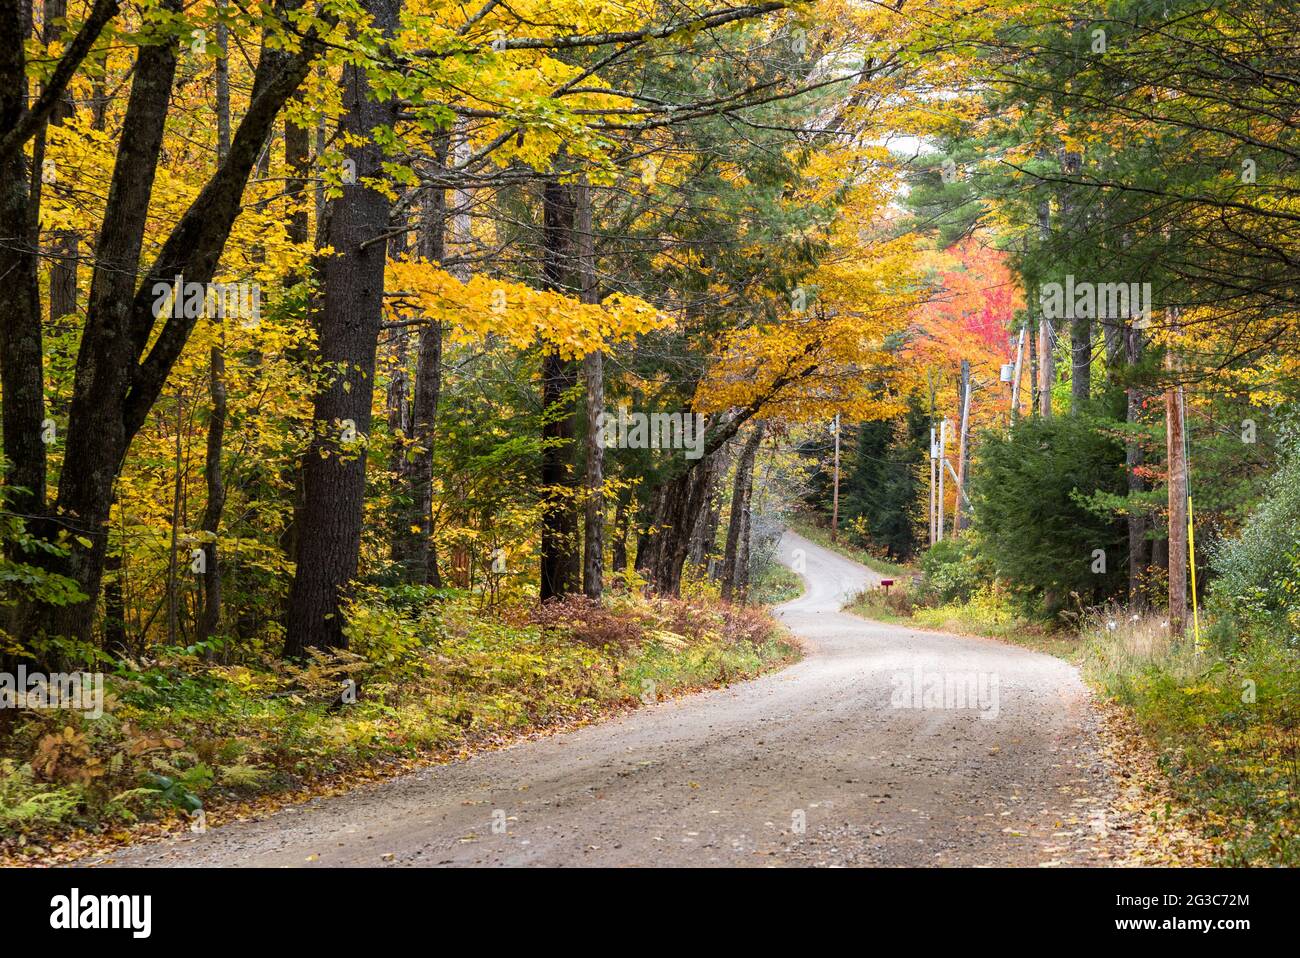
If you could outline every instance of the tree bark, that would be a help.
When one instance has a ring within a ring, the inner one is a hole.
[[[1172,383],[1166,390],[1166,426],[1168,481],[1168,606],[1171,637],[1180,638],[1185,627],[1188,599],[1187,484],[1184,429],[1185,425],[1182,390],[1177,381],[1181,369],[1178,361],[1171,349],[1166,352],[1165,363]]]
[[[1130,605],[1141,607],[1146,604],[1142,580],[1149,563],[1146,518],[1131,505],[1128,520],[1129,560],[1128,597]],[[1130,500],[1144,491],[1145,483],[1138,471],[1144,461],[1144,453],[1140,442],[1130,435],[1125,444],[1126,474]],[[1124,332],[1126,360],[1130,370],[1140,362],[1143,346],[1143,339],[1141,330],[1129,326]],[[1126,389],[1126,421],[1131,428],[1136,427],[1141,415],[1142,394],[1135,384]]]
[[[407,541],[404,561],[410,581],[439,586],[441,582],[436,551],[433,546],[433,462],[436,425],[442,382],[443,330],[439,319],[431,318],[419,333],[409,440],[411,444],[410,464],[406,474],[410,507],[406,529],[415,531]],[[419,248],[421,256],[428,261],[441,263],[445,257],[448,220],[445,191],[438,189],[429,194],[423,211]],[[447,149],[445,139],[436,150],[438,163],[445,163]]]
[[[1042,310],[1041,301],[1038,307],[1039,323],[1038,364],[1038,381],[1039,413],[1045,419],[1052,417],[1052,389],[1055,379],[1055,360],[1053,348],[1054,329],[1052,320]],[[1038,208],[1039,233],[1045,240],[1049,240],[1051,235],[1051,211],[1049,202],[1041,202]]]
[[[650,588],[662,595],[677,596],[680,592],[681,575],[689,551],[691,535],[700,512],[706,508],[720,458],[713,455],[719,447],[709,448],[707,444],[704,456],[690,464],[659,486],[652,497],[650,512],[651,526],[638,542],[636,567],[645,577]]]
[[[604,563],[604,439],[601,425],[604,403],[603,353],[597,349],[583,358],[583,371],[585,390],[586,444],[586,488],[583,545],[583,592],[589,599],[598,600],[603,592]],[[586,304],[599,303],[599,297],[595,272],[595,246],[591,189],[585,181],[575,187],[577,266],[580,301]]]
[[[46,509],[46,446],[41,437],[44,415],[43,348],[36,249],[29,234],[37,200],[31,186],[40,183],[40,170],[30,171],[23,149],[13,149],[0,156],[0,275],[4,280],[4,294],[0,296],[0,423],[3,433],[3,452],[9,467],[4,479],[7,490],[7,508],[36,518]],[[0,135],[15,131],[27,113],[26,43],[31,31],[30,7],[26,3],[7,2],[0,6]]]
[[[574,415],[567,398],[577,383],[577,364],[548,349],[542,360],[543,441],[541,479],[545,501],[542,515],[540,597],[542,601],[574,592],[579,586],[578,530],[574,504],[572,459],[575,430]],[[572,188],[555,182],[547,182],[543,188],[543,270],[548,286],[558,292],[571,293],[579,287],[574,277],[576,253],[574,239],[576,206]]]
[[[748,517],[752,486],[753,470],[757,452],[763,438],[764,423],[758,422],[746,440],[737,459],[733,484],[731,507],[722,572],[722,597],[729,602],[742,597],[747,578],[742,569],[747,563],[747,550],[744,545],[748,535]]]
[[[210,349],[209,397],[211,405],[205,451],[205,480],[207,497],[199,529],[208,536],[201,547],[203,557],[202,580],[203,603],[198,628],[198,640],[206,641],[216,634],[220,624],[222,599],[222,572],[217,539],[226,498],[223,468],[224,436],[228,412],[225,378],[225,324],[218,331],[219,341]],[[217,164],[223,163],[230,150],[230,97],[228,63],[228,38],[225,26],[219,23],[217,31],[218,53],[216,68]],[[224,8],[224,0],[218,6]]]
[[[54,231],[49,238],[49,255],[51,259],[49,275],[49,319],[53,321],[75,314],[77,305],[77,275],[78,237],[75,231]],[[63,37],[64,30],[56,24],[67,15],[67,0],[44,0],[43,39],[48,44]],[[67,118],[74,114],[74,106],[66,91],[49,118],[49,126],[62,126]],[[40,135],[41,147],[44,148],[44,136]]]
[[[627,552],[627,537],[629,529],[629,520],[631,492],[625,489],[620,493],[615,506],[614,531],[611,555],[611,568],[616,576],[626,572],[628,559]]]
[[[1071,346],[1071,413],[1076,414],[1082,410],[1090,399],[1093,325],[1092,316],[1081,316],[1073,319],[1070,326]],[[1077,201],[1075,185],[1067,183],[1063,188],[1061,207],[1061,218],[1064,229],[1075,235],[1081,235],[1085,227],[1086,212]],[[1062,173],[1066,178],[1077,177],[1081,171],[1082,155],[1073,151],[1064,151],[1062,158]]]
[[[309,648],[347,648],[342,609],[358,571],[364,500],[367,443],[370,432],[376,356],[381,324],[391,200],[365,183],[366,178],[383,177],[383,150],[371,135],[374,128],[392,126],[400,109],[396,99],[374,100],[366,70],[352,63],[344,68],[344,115],[339,125],[345,134],[364,141],[345,150],[355,165],[355,182],[343,185],[343,194],[327,209],[324,239],[335,254],[318,259],[320,297],[312,307],[320,361],[331,373],[315,394],[313,413],[313,438],[303,459],[304,501],[295,575],[288,608],[285,656],[299,657]],[[397,28],[399,0],[369,0],[363,5],[379,29],[391,37]]]

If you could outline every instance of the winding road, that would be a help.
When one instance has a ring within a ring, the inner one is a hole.
[[[594,866],[947,865],[1102,864],[1113,852],[1105,821],[1113,787],[1097,748],[1095,719],[1078,672],[1064,661],[996,641],[914,630],[864,620],[839,610],[846,599],[879,576],[788,531],[779,544],[781,560],[803,574],[807,592],[776,612],[808,650],[804,660],[753,681],[646,707],[611,720],[278,811],[263,818],[131,848],[88,864],[147,866],[443,866],[508,865]]]

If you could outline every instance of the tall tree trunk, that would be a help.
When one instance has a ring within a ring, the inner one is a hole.
[[[627,538],[629,530],[630,518],[631,492],[629,488],[620,492],[615,506],[614,527],[614,533],[611,554],[611,567],[615,575],[625,573],[627,569]]]
[[[650,588],[662,595],[675,596],[679,594],[682,571],[689,551],[691,533],[701,510],[707,507],[717,461],[711,452],[666,481],[655,490],[650,510],[652,530],[640,537],[635,566],[645,577]]]
[[[225,378],[225,328],[224,317],[218,333],[219,341],[210,349],[209,394],[210,406],[205,458],[206,502],[199,529],[207,536],[201,547],[203,559],[201,567],[203,602],[198,628],[199,641],[208,641],[218,631],[222,612],[222,572],[217,539],[226,498],[223,469],[224,435],[228,412]],[[217,164],[224,163],[230,147],[230,94],[228,64],[228,37],[225,24],[217,24],[218,56],[216,66]],[[220,0],[218,8],[225,8],[224,0]]]
[[[969,436],[970,432],[970,409],[972,398],[970,365],[968,360],[962,360],[959,394],[958,443],[958,467],[953,528],[955,537],[969,525],[967,493],[970,464]]]
[[[1171,638],[1181,637],[1185,626],[1188,600],[1187,484],[1185,446],[1183,393],[1179,382],[1181,367],[1172,349],[1168,349],[1165,356],[1166,369],[1171,382],[1166,391],[1166,426],[1168,481],[1168,606]],[[1176,318],[1172,325],[1177,328]]]
[[[604,402],[603,379],[603,354],[598,350],[584,357],[583,365],[586,394],[587,445],[586,452],[586,493],[584,523],[583,591],[589,598],[599,599],[603,590],[604,517],[603,476],[604,445],[601,424]]]
[[[1146,605],[1142,580],[1149,563],[1146,517],[1130,506],[1128,522],[1129,560],[1128,597],[1130,605],[1141,606]],[[1130,435],[1125,444],[1127,484],[1130,500],[1145,490],[1145,483],[1138,471],[1144,461],[1144,451],[1136,437]],[[1141,360],[1143,342],[1142,331],[1129,325],[1123,332],[1125,340],[1125,356],[1130,372]],[[1135,384],[1126,389],[1126,422],[1132,430],[1139,421],[1143,396]]]
[[[1077,414],[1085,407],[1090,397],[1093,324],[1092,315],[1074,317],[1070,325],[1071,347],[1071,414]],[[1077,187],[1070,182],[1063,186],[1061,209],[1062,228],[1072,235],[1083,235],[1086,225],[1087,212],[1077,200]],[[1062,173],[1067,178],[1079,177],[1082,164],[1082,155],[1074,151],[1065,151],[1062,156]]]
[[[297,562],[288,608],[285,656],[298,657],[308,648],[346,648],[342,610],[358,570],[365,487],[365,473],[378,339],[381,328],[388,229],[392,202],[382,193],[366,185],[366,179],[383,177],[383,150],[371,135],[374,129],[393,125],[400,109],[396,99],[375,101],[365,69],[351,63],[344,68],[344,115],[339,125],[345,135],[364,141],[346,148],[347,157],[355,163],[356,178],[326,212],[325,242],[335,253],[317,261],[321,296],[312,309],[321,364],[332,373],[316,392],[313,411],[313,438],[303,459],[304,499]],[[366,0],[364,7],[387,37],[396,31],[400,6],[399,0]]]
[[[714,482],[708,492],[706,503],[697,517],[691,536],[688,550],[687,563],[698,568],[706,568],[714,551],[721,510],[716,482]],[[711,471],[714,477],[724,471],[728,448],[724,447],[712,454],[718,458]]]
[[[31,632],[90,639],[102,572],[114,483],[129,440],[122,410],[135,366],[131,334],[134,300],[148,205],[159,156],[177,58],[176,44],[168,41],[142,46],[138,54],[95,259],[86,322],[79,349],[57,504],[60,515],[73,524],[80,537],[58,570],[74,578],[89,600],[72,605],[38,610],[28,627]],[[6,383],[6,414],[12,404]]]
[[[737,459],[733,484],[730,519],[728,527],[722,575],[722,597],[728,601],[741,598],[746,577],[741,568],[747,563],[747,551],[745,547],[748,531],[747,525],[752,486],[753,470],[757,452],[764,434],[764,423],[758,422],[754,427],[745,442]]]
[[[310,239],[310,211],[313,207],[314,193],[311,183],[311,148],[312,130],[286,120],[284,140],[285,162],[288,169],[285,188],[290,207],[286,227],[287,239],[296,244],[305,245]],[[280,479],[292,492],[292,501],[289,518],[279,538],[279,545],[288,559],[296,560],[303,502],[303,482],[301,462],[297,461],[281,467]],[[289,358],[306,373],[311,358],[303,347],[295,345],[289,352]],[[305,279],[294,270],[285,274],[284,283],[286,288],[293,287]],[[317,206],[319,227],[321,220]],[[287,616],[287,598],[284,612]]]
[[[1040,300],[1038,307],[1039,325],[1038,358],[1038,381],[1039,413],[1045,419],[1052,417],[1052,389],[1055,379],[1055,360],[1053,348],[1054,331],[1052,318],[1046,315]],[[1045,201],[1038,205],[1038,223],[1040,236],[1046,241],[1051,238],[1051,205]]]
[[[49,275],[49,317],[52,321],[75,314],[77,306],[77,275],[78,235],[74,230],[52,232],[49,241],[50,268]],[[61,38],[65,31],[58,23],[66,17],[67,0],[44,0],[43,37],[47,44]],[[49,126],[62,126],[67,119],[74,115],[75,109],[70,96],[64,96],[50,117]],[[53,188],[57,188],[58,178],[56,174]]]
[[[573,409],[568,403],[568,396],[577,384],[577,364],[548,349],[542,360],[542,402],[544,419],[541,481],[546,499],[542,515],[540,597],[542,601],[574,592],[579,584],[578,530],[574,504],[572,459],[575,428]],[[544,234],[543,264],[546,281],[554,291],[570,293],[579,287],[575,279],[575,200],[572,188],[555,182],[544,185],[543,204]]]
[[[1039,321],[1032,307],[1027,310],[1028,316],[1028,322],[1027,334],[1029,353],[1031,400],[1029,406],[1031,414],[1036,414],[1040,407],[1039,398],[1040,381],[1039,376],[1039,353],[1038,349],[1039,329]]]
[[[415,387],[409,439],[411,444],[410,464],[407,475],[410,510],[405,527],[413,531],[406,547],[405,562],[411,581],[438,586],[441,582],[436,551],[433,546],[433,466],[435,431],[442,384],[443,329],[438,318],[432,318],[420,330],[415,375]],[[437,188],[428,194],[422,214],[419,250],[421,256],[431,262],[442,262],[446,254],[446,234],[448,222],[445,191]],[[435,151],[438,164],[445,164],[447,148],[444,138]]]
[[[40,186],[40,167],[30,170],[23,149],[14,149],[0,156],[0,271],[4,291],[0,298],[0,424],[3,432],[3,452],[9,467],[3,481],[8,488],[6,508],[21,514],[40,516],[46,509],[46,446],[41,437],[44,416],[43,347],[36,249],[32,241],[31,226],[39,196],[33,196],[33,184]],[[27,3],[7,2],[0,6],[0,134],[10,132],[19,124],[27,108],[26,43],[31,31],[31,8]]]
[[[603,353],[597,350],[583,358],[583,371],[585,390],[586,442],[586,486],[583,545],[583,592],[590,599],[599,599],[603,591],[604,561],[604,438],[601,426],[604,403]],[[599,303],[599,296],[595,271],[595,243],[591,189],[585,181],[575,187],[577,266],[580,301],[587,304]]]

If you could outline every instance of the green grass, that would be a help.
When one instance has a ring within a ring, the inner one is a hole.
[[[1081,668],[1089,683],[1128,708],[1157,751],[1161,766],[1180,802],[1202,815],[1205,833],[1220,840],[1225,865],[1300,865],[1300,654],[1271,642],[1250,643],[1231,653],[1216,653],[1211,647],[1197,650],[1192,639],[1171,640],[1159,617],[1094,616],[1084,627]]]
[[[916,571],[908,565],[892,562],[846,541],[842,534],[836,542],[831,540],[830,530],[816,525],[803,516],[790,522],[790,528],[798,534],[821,546],[862,564],[887,577],[908,577]]]
[[[767,606],[779,604],[799,597],[804,591],[804,582],[800,575],[787,567],[773,561],[764,564],[754,577],[749,590],[749,601],[757,605]]]

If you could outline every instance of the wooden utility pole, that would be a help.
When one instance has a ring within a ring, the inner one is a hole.
[[[942,541],[944,529],[945,495],[945,483],[944,468],[946,451],[947,429],[947,422],[946,417],[940,424],[939,454],[938,463],[938,493],[936,535],[936,541]]]
[[[1166,391],[1168,491],[1168,597],[1170,632],[1171,637],[1180,637],[1185,627],[1187,607],[1188,529],[1187,498],[1188,488],[1186,466],[1185,429],[1185,413],[1182,388],[1173,382],[1181,370],[1181,364],[1175,357],[1172,350],[1167,350],[1164,364],[1172,380]]]
[[[930,474],[929,497],[929,543],[932,547],[936,539],[936,468],[938,452],[935,430],[932,423],[930,430]]]
[[[958,468],[957,475],[957,499],[955,503],[954,524],[954,536],[966,527],[966,510],[962,507],[967,483],[968,463],[968,442],[969,416],[972,387],[969,361],[962,359],[961,366]]]
[[[936,531],[936,472],[938,452],[934,423],[935,417],[936,386],[932,374],[932,370],[927,370],[927,378],[930,388],[929,402],[930,426],[930,475],[929,498],[929,545],[933,546],[937,540]]]
[[[1052,324],[1046,315],[1042,315],[1039,324],[1039,345],[1038,349],[1039,359],[1039,413],[1044,418],[1052,418],[1052,387],[1055,377],[1055,366],[1052,345]]]
[[[1013,425],[1018,419],[1020,389],[1024,349],[1026,340],[1026,329],[1022,327],[1019,331],[1016,354],[1012,377],[1010,420]]]
[[[834,434],[834,478],[833,501],[831,537],[833,542],[837,540],[838,522],[838,513],[840,478],[840,415],[837,413],[834,419],[832,430]]]

